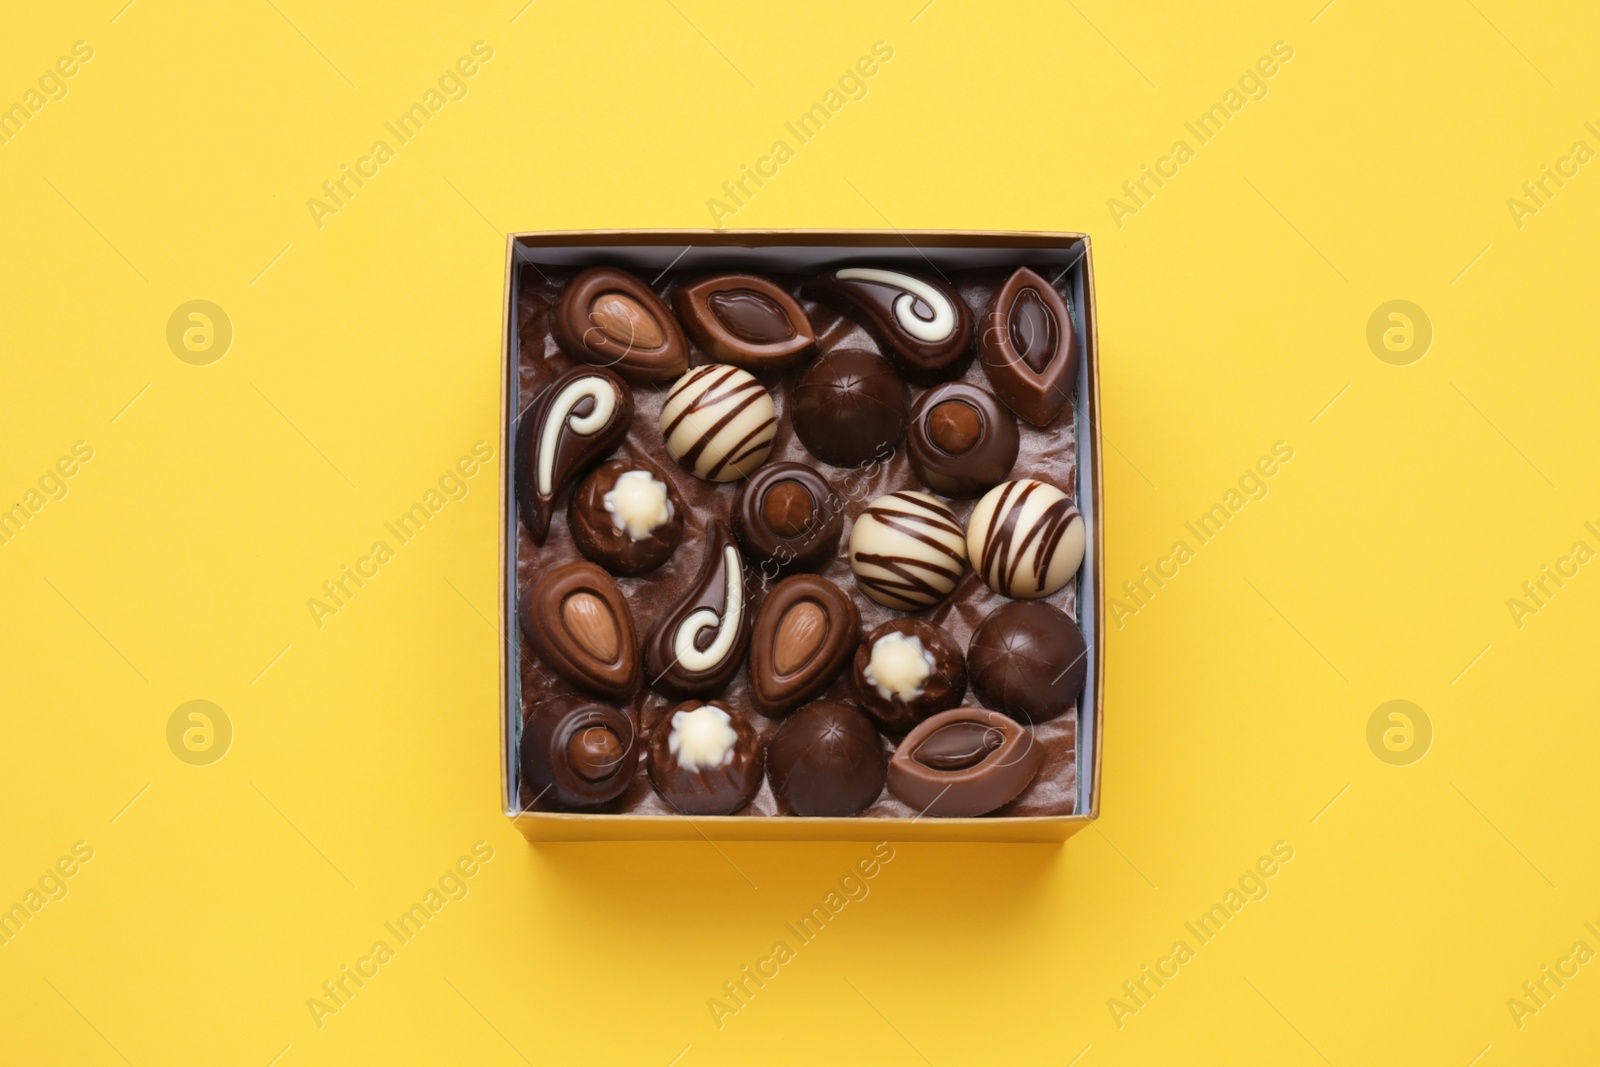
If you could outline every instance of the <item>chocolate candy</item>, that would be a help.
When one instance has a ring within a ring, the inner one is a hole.
[[[1079,510],[1062,490],[1034,479],[1020,479],[997,486],[980,499],[969,518],[966,539],[968,557],[984,581],[998,594],[1021,599],[1039,599],[1059,590],[1074,576],[1084,557],[1086,530]]]
[[[888,460],[905,433],[907,421],[907,389],[890,365],[876,354],[860,349],[839,349],[808,366],[792,391],[791,420],[796,434],[812,455],[834,466],[853,467],[870,462]]]
[[[584,270],[571,281],[563,293],[552,324],[557,341],[568,354],[584,362],[613,369],[632,382],[643,383],[670,381],[688,369],[688,347],[680,328],[665,305],[649,286],[629,273],[612,268],[598,267]]]
[[[973,326],[973,314],[959,295],[943,282],[898,271],[853,267],[834,270],[808,282],[801,293],[857,319],[871,334],[888,357],[908,380],[925,385],[958,377],[968,362]]]
[[[968,547],[954,513],[936,498],[918,491],[899,491],[876,499],[857,518],[850,537],[850,564],[863,593],[881,605],[898,610],[918,610],[933,605],[951,593],[963,573]]]
[[[674,305],[689,337],[716,360],[758,372],[779,371],[793,364],[811,350],[816,340],[811,324],[798,303],[787,292],[763,278],[747,274],[726,274],[704,279],[678,289],[673,296]]]
[[[960,708],[939,713],[913,729],[896,749],[888,769],[889,791],[921,814],[940,817],[974,817],[989,813],[1012,801],[1033,781],[1042,766],[1044,753],[1034,742],[1032,733],[1000,713],[977,708]]]
[[[731,519],[732,532],[750,560],[768,577],[794,569],[813,569],[832,559],[842,533],[841,501],[825,478],[813,468],[797,463],[784,462],[765,465],[740,486],[733,504]]]
[[[683,503],[674,487],[646,464],[614,459],[593,470],[578,486],[568,507],[568,522],[576,545],[583,554],[617,575],[636,576],[657,568],[671,556],[681,540],[684,526]]]
[[[623,794],[631,781],[638,762],[640,749],[632,715],[622,709],[573,696],[555,698],[532,707],[524,723],[519,752],[521,777],[535,795],[535,802],[557,807],[582,809],[598,806]]]
[[[710,364],[689,371],[672,386],[662,407],[659,423],[666,450],[680,465],[698,477],[715,482],[727,482],[748,476],[771,455],[778,419],[771,395],[749,372],[730,365]]]
[[[730,815],[749,804],[759,790],[763,771],[762,743],[747,720],[721,701],[688,701],[669,711],[654,731],[648,747],[647,772],[656,792],[681,815]]]
[[[975,630],[968,650],[972,687],[982,703],[1023,722],[1040,723],[1068,711],[1084,687],[1088,666],[1086,642],[1074,620],[1048,603],[1024,601],[1005,605],[986,617]]]
[[[1045,279],[1027,267],[1017,269],[992,297],[983,316],[979,345],[982,365],[995,394],[1022,419],[1040,428],[1050,425],[1073,394],[1077,381],[1077,345],[1072,320],[1065,301]]]
[[[577,473],[608,455],[626,436],[633,413],[632,391],[619,377],[607,370],[581,367],[567,371],[546,387],[524,411],[518,429],[517,493],[525,526],[536,545],[544,543],[557,496]]]
[[[771,718],[781,717],[823,692],[842,669],[855,649],[859,636],[860,614],[853,600],[827,579],[813,575],[796,575],[779,582],[768,594],[755,619],[750,658],[751,697],[758,711]]]
[[[824,700],[806,706],[780,725],[768,745],[767,774],[775,797],[792,814],[801,816],[844,817],[857,814],[875,802],[884,787],[887,763],[880,737],[868,719],[858,710],[843,702]]]
[[[888,621],[873,629],[859,645],[853,664],[852,680],[862,708],[886,734],[902,735],[929,716],[959,705],[966,688],[966,660],[958,644],[941,628],[923,619],[906,617]]]
[[[559,676],[580,689],[614,700],[626,699],[637,687],[639,666],[635,631],[630,608],[615,580],[597,565],[584,561],[570,561],[548,570],[520,606],[520,623],[536,655]]]
[[[699,572],[684,596],[658,619],[645,641],[645,664],[649,686],[663,693],[681,698],[714,694],[726,686],[744,659],[751,632],[749,601],[741,556],[724,523],[713,518],[706,531],[706,556]]]
[[[986,390],[958,381],[937,387],[923,394],[912,408],[908,436],[908,450],[911,466],[926,486],[947,497],[968,497],[978,495],[1007,477],[1018,455],[1020,440],[1015,418]]]

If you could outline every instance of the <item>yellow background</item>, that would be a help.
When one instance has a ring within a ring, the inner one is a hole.
[[[1498,0],[1227,5],[1075,3],[998,11],[958,0],[770,5],[658,0],[612,11],[570,1],[342,6],[284,0],[218,4],[13,4],[0,37],[0,103],[18,100],[80,39],[95,55],[0,152],[0,498],[17,501],[79,440],[95,455],[0,551],[5,719],[0,747],[0,906],[17,901],[79,840],[95,855],[0,953],[0,1061],[26,1063],[967,1063],[998,1055],[1024,1063],[1569,1063],[1595,1047],[1600,965],[1589,963],[1519,1028],[1506,1003],[1599,926],[1593,669],[1600,566],[1589,564],[1519,628],[1506,603],[1600,524],[1592,306],[1600,176],[1583,169],[1519,227],[1506,203],[1600,121],[1593,21]],[[1114,587],[1154,562],[1278,440],[1295,458],[1149,605],[1110,634],[1103,820],[1063,846],[901,846],[870,887],[719,1030],[706,1004],[844,876],[865,845],[527,845],[497,810],[496,502],[491,467],[319,630],[305,604],[496,425],[504,235],[508,230],[709,225],[706,203],[880,39],[895,57],[728,225],[1087,230],[1096,240],[1105,412],[1108,574]],[[306,1005],[480,839],[495,850],[469,887],[319,1029]],[[480,39],[494,57],[342,210],[316,227],[306,204]],[[1280,840],[1295,858],[1137,1013],[1115,1021],[1108,1005]],[[1367,745],[1367,719],[1392,698],[1416,702],[1433,726],[1431,751],[1408,767],[1383,763]],[[193,367],[167,348],[167,318],[192,298],[224,307],[235,337],[221,361]],[[221,762],[192,767],[167,747],[168,717],[194,698],[222,706],[235,734]],[[1424,308],[1435,338],[1420,362],[1390,366],[1367,347],[1367,318],[1392,298]],[[1184,130],[1281,39],[1295,54],[1208,145]],[[1181,138],[1196,154],[1119,229],[1106,202]]]

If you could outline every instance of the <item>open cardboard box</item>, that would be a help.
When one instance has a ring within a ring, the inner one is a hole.
[[[1097,333],[1089,237],[1076,233],[974,231],[821,230],[634,230],[518,233],[508,238],[502,344],[500,570],[501,669],[500,730],[503,811],[531,841],[636,840],[927,840],[1003,842],[1056,842],[1065,840],[1099,815],[1104,681],[1104,553]],[[1082,347],[1075,401],[1078,458],[1075,494],[1086,525],[1087,547],[1077,582],[1078,620],[1090,651],[1086,687],[1077,707],[1077,800],[1074,814],[1030,817],[916,818],[713,817],[641,814],[575,814],[522,810],[519,800],[518,744],[521,726],[521,636],[516,616],[518,515],[514,486],[516,419],[523,405],[518,393],[519,336],[517,312],[522,265],[532,262],[560,266],[615,265],[650,279],[677,263],[698,270],[806,272],[843,259],[869,260],[918,272],[932,262],[942,269],[1029,266],[1052,278],[1066,269],[1067,289]]]

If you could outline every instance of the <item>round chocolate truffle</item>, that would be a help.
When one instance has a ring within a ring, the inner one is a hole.
[[[646,464],[614,459],[593,470],[579,485],[568,508],[568,520],[575,544],[582,553],[614,575],[633,576],[652,571],[669,559],[682,539],[684,524],[684,505],[675,488]]]
[[[730,815],[747,805],[759,790],[763,769],[761,742],[747,720],[720,701],[687,701],[668,712],[655,729],[648,747],[647,771],[652,785],[669,805],[684,815]]]
[[[1022,601],[1005,605],[987,616],[974,631],[968,654],[972,688],[982,703],[1025,723],[1042,723],[1069,710],[1084,688],[1088,667],[1087,645],[1080,629],[1065,613],[1050,604],[1034,601]]]
[[[907,422],[907,388],[887,361],[870,351],[841,348],[810,364],[792,391],[792,422],[797,436],[811,453],[831,466],[850,467],[889,459],[905,433]]]
[[[641,749],[631,714],[623,709],[573,696],[554,698],[531,707],[524,723],[519,752],[521,777],[535,799],[551,807],[584,810],[601,805],[625,793],[637,765]]]
[[[783,722],[768,743],[767,775],[775,796],[788,812],[801,816],[842,817],[854,816],[872,804],[882,792],[887,774],[887,759],[880,736],[869,720],[850,704],[823,699],[805,707]]]
[[[924,392],[912,408],[908,436],[908,453],[911,465],[922,482],[936,492],[949,497],[974,497],[1007,478],[1016,460],[1021,442],[1015,417],[988,391],[957,381]]]
[[[953,638],[943,629],[923,619],[906,617],[883,623],[871,631],[857,649],[851,678],[863,709],[883,731],[892,735],[902,735],[931,715],[958,706],[966,688],[966,659]]]
[[[764,463],[772,451],[777,425],[776,411],[771,395],[752,375],[738,367],[724,364],[710,364],[692,369],[673,384],[660,410],[659,425],[667,452],[687,471],[710,482],[727,482],[747,477]]]
[[[1085,525],[1079,511],[1068,495],[1055,486],[1034,479],[1020,479],[999,484],[980,499],[968,520],[966,540],[968,557],[981,578],[997,593],[1019,599],[1038,599],[1060,590],[1075,575],[1083,559],[1086,545]]]
[[[862,592],[879,604],[897,610],[915,611],[931,606],[950,594],[961,578],[967,556],[967,544],[956,516],[947,506],[929,494],[913,491],[899,491],[876,499],[856,518],[849,544],[849,561]]]
[[[832,559],[841,536],[843,521],[838,494],[821,474],[805,464],[782,462],[764,466],[740,486],[734,501],[731,516],[732,531],[751,562],[770,577],[790,570],[815,568]]]

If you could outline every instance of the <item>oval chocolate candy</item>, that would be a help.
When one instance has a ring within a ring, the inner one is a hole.
[[[600,368],[580,367],[567,371],[545,386],[523,413],[518,424],[515,475],[517,494],[524,523],[535,544],[544,544],[557,497],[575,475],[609,455],[626,436],[633,411],[632,391],[616,374]]]
[[[992,812],[1019,796],[1036,777],[1043,763],[1044,750],[1034,742],[1033,733],[1002,713],[980,708],[963,707],[935,714],[914,728],[898,746],[889,764],[888,786],[892,794],[923,815],[939,817],[974,817]]]
[[[1053,286],[1037,273],[1023,266],[1015,271],[990,300],[983,317],[979,343],[981,361],[993,391],[1018,416],[1038,428],[1050,425],[1073,395],[1077,381],[1077,343],[1069,308]]]
[[[723,521],[712,519],[705,534],[706,555],[700,570],[684,595],[658,619],[645,641],[645,663],[649,685],[657,691],[680,698],[711,695],[726,687],[744,659],[751,632],[748,589],[740,553]]]
[[[776,371],[790,367],[814,347],[815,337],[812,326],[797,301],[781,288],[759,276],[747,274],[723,274],[701,280],[675,290],[672,302],[690,339],[717,361],[757,372]]]
[[[688,348],[681,329],[666,306],[647,284],[625,271],[607,267],[593,267],[580,272],[564,289],[551,326],[558,342],[568,354],[587,363],[612,369],[634,383],[670,382],[688,370]]]
[[[519,614],[521,625],[536,655],[560,677],[580,689],[617,701],[630,695],[637,686],[639,666],[635,629],[629,605],[616,581],[600,567],[587,561],[573,561],[556,566],[544,574],[523,602]]]
[[[749,670],[752,698],[755,708],[769,718],[782,717],[823,692],[848,662],[859,639],[860,616],[854,601],[829,580],[815,575],[796,575],[779,582],[768,595],[757,614],[754,625]]]
[[[632,715],[623,709],[569,695],[535,705],[526,716],[519,748],[519,766],[523,782],[539,802],[555,808],[584,809],[599,806],[623,794],[633,779],[641,748]]]

